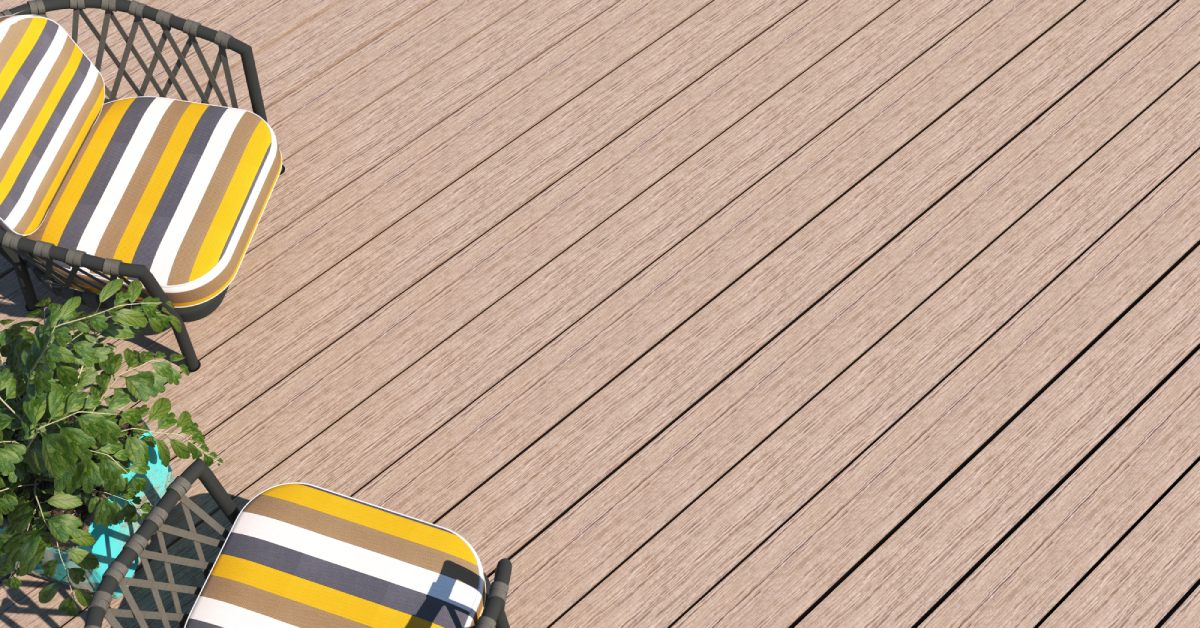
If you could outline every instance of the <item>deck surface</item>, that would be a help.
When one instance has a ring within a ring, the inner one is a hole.
[[[1198,625],[1200,601],[1200,252],[1200,0],[362,0],[331,11],[315,1],[158,2],[252,42],[287,166],[238,277],[218,312],[189,326],[204,365],[172,393],[178,407],[192,410],[225,460],[217,475],[244,497],[286,480],[311,482],[459,530],[489,564],[511,555],[515,574],[509,608],[513,625],[949,625]],[[8,625],[56,625],[62,620],[16,595],[3,611]],[[18,295],[10,274],[0,278],[0,295]]]

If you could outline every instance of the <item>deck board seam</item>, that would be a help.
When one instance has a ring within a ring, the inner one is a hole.
[[[486,158],[448,183],[423,201],[406,212],[370,239],[360,245],[360,249],[389,230],[410,214],[434,199],[468,175],[481,165],[538,126],[568,104],[588,91],[598,83],[624,65],[639,55],[655,43],[686,22],[694,15],[716,0],[710,0],[694,12],[676,24],[632,55],[591,83],[586,87],[538,120],[535,124],[531,126],[494,151]],[[627,129],[621,133],[563,173],[551,183],[504,216],[497,222],[464,245],[449,255],[442,261],[414,280],[387,302],[383,303],[360,320],[358,324],[367,321],[384,309],[393,301],[401,297],[427,277],[502,223],[563,178],[567,176],[581,165],[603,150],[627,131]],[[274,387],[321,354],[331,346],[337,342],[338,338],[334,338],[327,344],[283,375],[271,386],[258,393],[235,411],[213,423],[210,429],[215,430],[242,411],[260,397],[271,391]],[[264,312],[249,320],[236,332],[202,353],[202,357],[218,349],[240,334],[244,332],[256,322],[266,316],[268,312]],[[310,284],[334,269],[345,259],[345,257],[332,264],[311,280]],[[308,283],[278,302],[272,307],[277,307],[307,288]],[[374,170],[370,169],[346,183],[343,189]],[[656,110],[672,100],[679,92],[655,106]],[[635,126],[646,116],[642,116],[628,128]],[[653,110],[645,115],[652,115]],[[809,0],[803,0],[802,5]],[[431,127],[422,133],[436,127]]]
[[[1200,463],[1198,456],[1137,518],[1110,546],[1049,609],[1038,622],[1038,626],[1044,625],[1060,606],[1070,598],[1079,588],[1101,565],[1169,495]],[[1189,361],[1200,351],[1200,345],[1196,345],[1191,351],[1134,409],[1128,416],[1124,419],[1077,465],[1070,472],[1076,472],[1089,457],[1097,451],[1123,425],[1170,379]],[[1055,491],[1068,480],[1069,475],[1053,487]],[[1040,500],[1034,510],[1047,500],[1053,493],[1047,493],[1046,499]],[[1186,593],[1175,606],[1180,606],[1187,597]],[[1020,524],[1004,536],[1005,541]],[[1171,612],[1167,612],[1162,621],[1170,617]],[[926,617],[937,608],[933,607],[926,614]],[[1021,520],[1022,524],[1033,511]],[[952,590],[946,595],[953,595]]]
[[[1160,628],[1168,623],[1176,613],[1196,595],[1197,590],[1200,590],[1200,579],[1198,579],[1191,586],[1168,611],[1155,626]]]
[[[624,0],[614,0],[609,6],[569,31],[515,68],[514,70],[469,99],[451,114],[440,119],[434,124],[423,130],[401,146],[381,158],[376,162],[348,180],[313,205],[314,210],[365,177],[376,172],[381,166],[413,143],[457,113],[530,64],[542,57],[545,53],[561,44],[566,39],[598,18]],[[357,248],[362,248],[387,232],[406,217],[445,192],[509,146],[537,127],[555,113],[589,90],[596,84],[631,60],[655,42],[651,42],[634,54],[623,60],[595,81],[566,100],[553,110],[540,118],[532,125],[511,138],[481,160],[460,174],[423,200],[404,212],[373,236],[359,244]],[[244,332],[269,313],[269,309],[245,321],[238,330],[222,340],[208,347],[201,354],[201,358],[217,350]],[[334,261],[303,285],[274,304],[271,309],[280,306],[337,267],[348,258],[353,250],[342,257]],[[285,225],[275,232],[253,242],[248,252],[252,252],[256,246],[261,245],[273,236],[287,231],[292,225]],[[655,41],[668,34],[715,0],[710,1],[660,35]],[[424,275],[404,289],[406,291],[419,282]],[[376,313],[378,309],[362,319],[366,320]],[[329,346],[325,346],[314,355],[318,355]],[[214,429],[228,417],[213,425]],[[446,259],[448,260],[457,255],[457,251]]]
[[[556,340],[572,330],[583,320],[626,286],[639,277],[696,232],[725,211],[730,206],[752,189],[760,182],[801,151],[886,85],[906,68],[921,57],[919,55],[875,88],[815,134],[801,146],[757,178],[740,192],[666,248],[602,298],[514,366],[486,387],[461,409],[446,419],[443,423],[420,439],[404,453],[389,464],[394,464],[472,406],[481,398],[538,355]],[[415,365],[514,291],[545,268],[626,207],[630,205],[685,163],[716,141],[740,122],[770,100],[814,66],[834,52],[902,0],[897,0],[828,52],[736,120],[720,133],[681,161],[677,166],[655,180],[634,197],[574,241],[571,245],[537,268],[527,277],[502,295],[416,360],[409,368]],[[386,470],[386,466],[352,492],[356,494],[367,486]],[[380,390],[405,373],[407,368],[381,386]],[[653,350],[653,345],[645,353]],[[766,32],[769,27],[758,34]]]
[[[1191,255],[1200,247],[1200,240],[1178,259],[1134,300],[1080,351],[1067,362],[1064,366],[1012,415],[982,443],[890,530],[845,572],[796,619],[792,626],[799,624],[863,564],[882,547],[916,514],[975,459],[1039,398],[1049,390],[1102,339],[1114,328],[1186,260]]]

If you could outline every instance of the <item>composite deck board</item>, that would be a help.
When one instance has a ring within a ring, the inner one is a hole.
[[[1200,360],[1193,356],[1123,425],[1104,440],[1101,446],[1013,531],[928,619],[930,625],[1035,623],[1043,617],[1117,547],[1193,468],[1200,457],[1200,431],[1195,428],[1195,417],[1200,416]],[[1137,598],[1137,586],[1130,586],[1124,597]]]
[[[218,313],[190,325],[205,367],[172,394],[177,406],[193,410],[227,460],[217,473],[246,496],[273,482],[306,480],[460,529],[488,563],[511,554],[517,563],[510,612],[517,625],[789,624],[802,615],[808,625],[934,624],[1029,625],[1053,608],[1047,625],[1127,625],[1200,623],[1198,489],[1200,361],[1200,233],[1200,105],[1200,0],[669,0],[365,0],[355,3],[165,0],[154,4],[230,32],[254,45],[267,105],[289,164],[238,277]],[[0,625],[59,625],[63,617],[34,607],[29,587],[0,603]],[[15,276],[0,269],[0,314],[20,314]]]
[[[1129,625],[1153,625],[1166,615],[1200,578],[1200,517],[1195,517],[1200,505],[1200,472],[1194,468],[1129,535],[1048,618],[1046,626],[1076,626],[1101,627]],[[1196,617],[1194,602],[1191,609],[1181,609],[1171,616],[1177,626],[1196,625],[1185,620]]]
[[[1193,584],[1191,589],[1185,592],[1178,602],[1168,612],[1164,617],[1161,624],[1167,628],[1185,628],[1191,626],[1200,625],[1200,594],[1196,594],[1200,587],[1200,577]]]
[[[739,32],[738,23],[723,22],[719,12],[705,12],[681,24],[667,20],[679,15],[664,9],[652,20],[643,15],[623,16],[633,22],[597,26],[576,32],[582,42],[567,41],[550,56],[533,63],[429,133],[385,165],[377,177],[359,179],[330,201],[347,211],[354,207],[370,208],[365,212],[352,212],[353,225],[314,216],[304,219],[316,231],[322,224],[349,238],[384,232],[389,213],[405,217],[344,262],[337,261],[354,247],[340,246],[318,266],[296,271],[314,258],[311,251],[295,250],[286,237],[278,242],[279,271],[244,278],[251,290],[259,281],[278,305],[238,335],[250,343],[230,342],[206,358],[220,370],[265,352],[273,368],[242,381],[233,404],[223,381],[206,382],[203,373],[188,398],[225,418],[345,333],[524,204],[701,75],[756,32]],[[257,341],[284,329],[302,332],[286,344],[257,345]],[[325,295],[344,289],[358,296],[341,308],[331,308]],[[402,190],[381,184],[401,166],[407,167]],[[270,278],[281,272],[292,277],[290,288],[277,287]],[[231,315],[248,323],[253,317],[252,303]],[[208,343],[227,339],[236,332],[216,330]],[[318,278],[289,299],[286,289],[298,289],[311,278]],[[478,168],[455,170],[467,159]],[[596,45],[583,46],[588,40],[607,33]],[[523,136],[519,123],[533,128]],[[688,36],[670,37],[679,28]],[[423,150],[429,158],[414,164],[421,155]],[[551,114],[537,125],[539,115]],[[696,49],[697,41],[710,45]]]
[[[1103,80],[1067,101],[1042,125],[1036,126],[940,204],[900,239],[859,271],[823,303],[815,307],[749,365],[676,424],[665,437],[609,478],[600,490],[556,523],[555,528],[517,555],[554,574],[556,563],[579,572],[573,577],[594,579],[600,576],[584,574],[598,562],[615,562],[611,555],[631,550],[701,489],[752,447],[799,404],[818,390],[980,248],[1020,214],[1088,152],[1106,130],[1083,122],[1080,108],[1112,83]],[[720,316],[731,316],[742,308],[714,303],[705,327],[718,330],[714,337],[734,337],[721,332]],[[989,202],[987,212],[973,212],[993,189],[1004,189],[1003,201]],[[529,584],[565,587],[570,578],[544,578],[538,573]],[[842,411],[827,403],[817,420],[828,423]],[[576,549],[593,545],[607,550],[587,557]],[[794,268],[774,273],[783,278],[806,274]],[[812,251],[819,237],[794,251]],[[1121,111],[1111,100],[1100,104]],[[1040,173],[1049,181],[1029,176]],[[1123,120],[1108,123],[1115,129]],[[831,442],[828,436],[813,443]],[[1084,108],[1088,113],[1105,108]],[[804,254],[790,253],[794,260]],[[817,457],[807,458],[816,466]]]
[[[725,125],[729,130],[660,180],[651,178],[642,185],[650,188],[618,213],[450,339],[401,378],[387,384],[377,396],[339,421],[335,429],[324,433],[276,475],[302,468],[304,459],[325,459],[345,445],[339,433],[401,413],[415,426],[424,422],[432,426],[454,414],[450,412],[432,413],[431,408],[459,409],[531,354],[598,304],[786,159],[872,90],[963,18],[973,7],[963,5],[961,15],[935,3],[892,29],[866,27],[860,34],[834,32],[835,41],[820,42],[832,47],[838,37],[851,40],[822,59],[819,47],[811,53],[822,60],[739,122]],[[776,76],[768,88],[779,86],[804,68],[780,68],[776,56],[768,55],[759,67]],[[694,110],[702,115],[686,118],[688,125],[703,129],[711,116],[702,114],[729,107],[725,99],[707,100]],[[819,31],[827,30],[821,22],[795,21],[798,32],[785,33],[788,41],[811,42],[808,23]],[[450,387],[430,379],[429,374],[452,362],[461,375]],[[405,403],[382,412],[375,399],[403,399]],[[815,110],[801,107],[799,103],[817,92],[822,106]],[[462,476],[463,486],[491,470],[482,467]],[[599,190],[622,189],[621,181],[601,180]],[[879,59],[863,59],[862,49],[882,48]],[[883,7],[868,7],[860,19],[866,22]],[[767,133],[781,121],[790,129],[788,133]],[[589,268],[587,286],[571,281]],[[381,471],[391,465],[387,455],[380,449]],[[912,37],[897,37],[897,30],[918,33]],[[639,170],[635,161],[625,175],[632,176]],[[410,442],[416,446],[422,434],[416,433]],[[879,41],[892,41],[894,46],[876,46]],[[504,452],[497,451],[497,462],[504,460]],[[549,208],[562,202],[553,198]],[[687,137],[692,129],[679,129]],[[356,490],[362,483],[345,487]]]
[[[1100,442],[1200,341],[1200,318],[1190,299],[1200,295],[1200,257],[1186,263],[1145,299],[1146,308],[1136,308],[1110,331],[1103,328],[1093,349],[1090,344],[1096,329],[1134,293],[1139,297],[1146,276],[1135,276],[1104,291],[1073,295],[1075,303],[1086,303],[1090,312],[1054,318],[1075,323],[1073,330],[1037,336],[1018,325],[1029,337],[1012,354],[1017,370],[998,368],[987,377],[992,405],[968,406],[983,413],[962,416],[953,430],[929,430],[927,423],[906,420],[926,414],[919,408],[858,462],[849,477],[862,468],[880,478],[874,483],[847,483],[863,491],[843,504],[843,512],[860,513],[883,502],[893,505],[893,513],[859,529],[847,524],[834,537],[840,541],[854,534],[884,544],[863,554],[857,563],[830,565],[835,574],[849,574],[807,615],[817,623],[835,625],[916,621],[997,541],[1095,444]],[[1042,355],[1053,353],[1062,359],[1064,345],[1071,360],[1064,366],[1051,362],[1050,374],[1040,369]],[[1145,264],[1141,270],[1158,270],[1142,261],[1152,255],[1144,254],[1116,260],[1114,264]],[[1082,341],[1087,353],[1076,362],[1070,349]],[[953,386],[948,386],[931,396],[935,406]],[[919,471],[908,461],[917,459],[926,461]],[[848,523],[849,519],[838,517],[831,524]],[[887,587],[903,580],[903,589]],[[1195,202],[1194,193],[1181,202]],[[1014,382],[1007,391],[1002,382]]]
[[[719,141],[706,148],[707,141],[737,120],[808,64],[849,36],[859,19],[866,21],[883,9],[870,5],[853,10],[862,17],[820,20],[809,26],[811,16],[798,11],[777,36],[766,36],[767,47],[743,49],[666,107],[648,117],[659,125],[638,125],[545,194],[522,206],[514,216],[458,257],[438,272],[449,278],[465,277],[450,289],[442,282],[427,279],[343,339],[244,411],[255,416],[273,416],[272,407],[297,404],[310,409],[319,426],[333,423],[419,358],[525,276],[613,212],[643,216],[657,228],[637,232],[647,235],[639,248],[613,246],[613,253],[628,257],[592,280],[600,286],[618,284],[674,241],[712,204],[744,187],[770,165],[772,156],[789,151],[788,141],[800,142],[790,134],[776,140],[781,145],[758,156],[712,149],[729,148]],[[638,193],[671,171],[674,165],[703,148],[702,155],[719,163],[726,174],[692,198],[697,206],[664,213],[660,204],[622,207]],[[506,299],[525,306],[531,313],[509,321],[517,331],[526,317],[544,311],[557,316],[558,323],[587,306],[572,283],[549,299]],[[340,399],[308,396],[313,378],[351,382],[356,389]],[[437,427],[433,413],[412,413],[403,439],[414,444],[425,434],[417,426]],[[753,87],[721,89],[749,70],[757,70],[765,79]],[[653,168],[640,167],[629,153],[634,149],[662,156]],[[317,430],[296,434],[286,421],[253,427],[291,433],[297,439],[318,434]],[[500,357],[480,343],[471,351],[470,360],[497,361]],[[547,325],[536,334],[525,334],[520,343],[541,342],[555,331]],[[352,415],[338,422],[343,429],[357,430],[365,421]],[[796,135],[817,132],[802,116],[796,115]],[[792,44],[791,55],[763,54],[779,43]],[[383,354],[371,350],[381,341],[403,350]],[[444,385],[419,376],[405,380],[426,384],[444,390]],[[471,327],[485,331],[500,319],[489,318]],[[798,58],[801,67],[794,68],[780,62]],[[515,334],[505,334],[506,344],[518,344]],[[842,101],[833,97],[828,107],[836,109]],[[604,263],[591,257],[589,269]],[[479,282],[468,273],[472,270],[486,281]],[[603,292],[590,295],[594,302],[602,298]],[[392,446],[402,445],[401,433]],[[793,46],[808,48],[801,55]],[[230,422],[246,430],[242,422]]]
[[[976,341],[983,339],[1016,306],[1020,290],[1035,291],[1037,286],[1024,287],[1019,279],[1037,280],[1039,268],[1003,267],[973,266],[840,377],[839,370],[908,309],[890,310],[889,302],[907,298],[910,291],[917,293],[908,306],[918,304],[929,258],[943,265],[937,253],[920,245],[928,239],[938,243],[939,222],[929,222],[897,242],[896,257],[864,270],[865,286],[880,283],[880,288],[842,293],[778,339],[754,361],[668,431],[666,436],[612,477],[613,490],[596,496],[590,518],[577,522],[577,530],[598,527],[614,517],[597,514],[606,502],[621,500],[625,510],[656,500],[667,490],[663,482],[701,473],[703,467],[728,460],[730,465],[789,415],[791,422],[654,539],[596,590],[601,601],[582,603],[596,612],[615,612],[614,603],[625,607],[631,600],[616,601],[614,596],[631,578],[670,572],[672,558],[712,567],[678,577],[696,599],[807,498],[887,425],[887,420],[915,398]],[[967,238],[985,236],[976,246],[986,245],[987,214],[1009,212],[1011,221],[1028,205],[1005,208],[1006,195],[999,195],[993,207],[949,223]],[[1018,223],[1017,232],[1006,237],[983,260],[1004,260],[1002,247],[1019,243],[1042,268],[1043,282],[1053,275],[1045,255],[1046,243],[1026,240],[1027,228]],[[654,612],[653,617],[670,619],[687,601],[662,601],[639,595],[633,613]],[[1010,278],[999,293],[986,293],[980,301],[964,301],[964,295],[977,294],[979,286],[961,277]],[[951,205],[950,210],[979,207],[981,190],[1004,189],[985,178]],[[1043,224],[1064,208],[1061,201],[1030,216]],[[941,321],[944,314],[958,326],[922,330],[922,321]],[[748,431],[747,440],[728,456],[722,449]],[[1079,112],[1069,107],[1049,128],[1053,129]],[[1028,174],[1007,181],[1013,192],[1020,191]],[[955,234],[952,230],[939,240],[952,253]],[[907,257],[908,261],[886,282],[877,282]],[[647,492],[625,500],[624,494],[645,485]],[[744,484],[748,474],[773,479]],[[1022,147],[1014,163],[1024,162],[1029,147]],[[588,614],[568,615],[569,621],[582,621]],[[826,389],[821,384],[835,375],[839,378]],[[850,345],[845,358],[836,350]],[[969,250],[957,253],[961,265]],[[696,537],[698,526],[709,532]],[[711,608],[699,617],[713,617]],[[861,309],[850,308],[861,298]],[[993,233],[1005,224],[991,225]],[[888,295],[886,285],[898,291]]]

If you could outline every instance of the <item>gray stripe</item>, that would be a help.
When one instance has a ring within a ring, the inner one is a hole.
[[[228,110],[211,106],[203,112],[187,143],[176,167],[139,243],[133,262],[138,264],[147,265],[151,264],[173,217],[176,212],[205,149],[211,140],[218,121]]]
[[[194,620],[189,618],[185,623],[186,628],[222,628],[221,626],[198,620]]]
[[[124,154],[132,137],[153,99],[149,98],[137,98],[130,105],[116,129],[88,182],[79,202],[75,208],[59,241],[60,246],[68,248],[76,248],[121,158]],[[74,173],[78,176],[84,173]]]
[[[221,554],[242,558],[343,592],[443,626],[466,625],[466,620],[474,616],[474,609],[467,609],[448,600],[455,579],[448,577],[439,578],[431,592],[416,591],[396,583],[390,582],[259,539],[234,532],[228,538]]]
[[[34,171],[41,162],[50,142],[79,91],[90,67],[85,58],[81,58],[81,62],[58,104],[49,119],[7,196],[0,204],[0,215],[8,215],[31,180]],[[64,147],[58,147],[61,152]]]
[[[46,26],[10,84],[6,93],[0,101],[0,124],[6,123],[14,108],[17,101],[29,82],[38,64],[44,57],[58,29],[55,24],[51,23]],[[22,116],[28,112],[20,112]],[[38,86],[32,86],[34,90]]]

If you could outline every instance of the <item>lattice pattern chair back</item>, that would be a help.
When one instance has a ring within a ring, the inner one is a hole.
[[[166,494],[108,570],[85,617],[88,626],[178,626],[190,609],[206,573],[216,556],[235,514],[236,505],[204,465],[193,465],[171,484]],[[198,478],[207,491],[199,495],[187,495]],[[132,562],[135,568],[133,575],[122,577],[117,574],[126,574]],[[121,595],[114,604],[114,594]]]
[[[35,14],[51,17],[64,26],[104,76],[107,99],[152,95],[239,108],[247,108],[266,118],[250,47],[229,35],[161,10],[128,0],[36,0],[7,11],[3,15]]]

